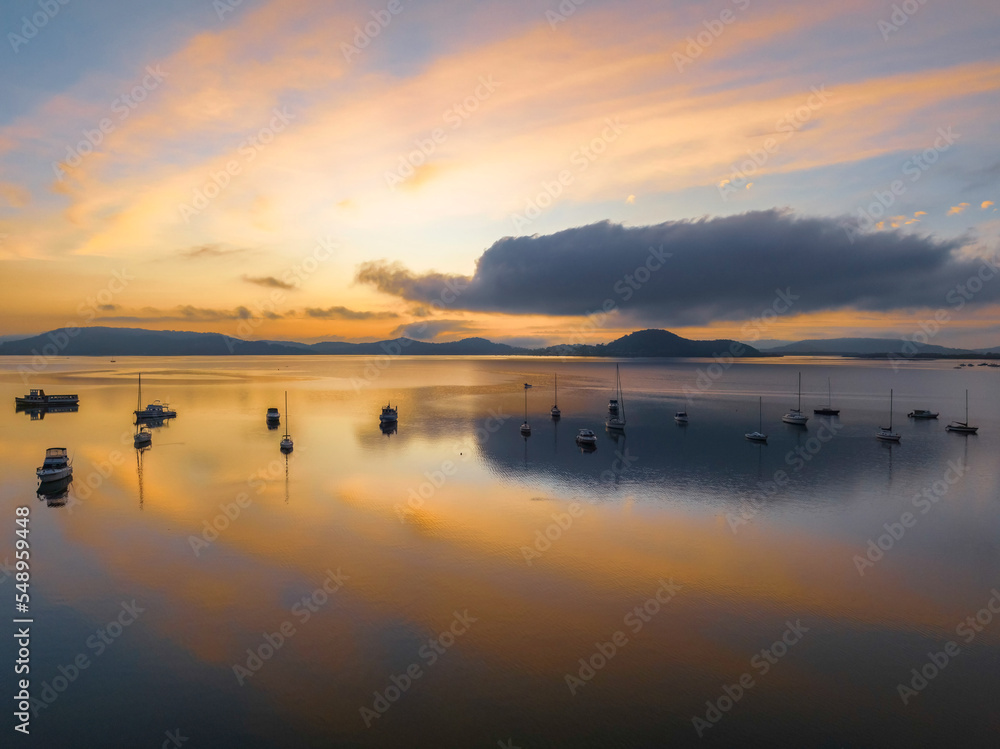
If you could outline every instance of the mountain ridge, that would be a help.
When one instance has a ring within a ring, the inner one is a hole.
[[[403,338],[365,343],[326,341],[308,344],[291,341],[249,341],[221,334],[166,330],[156,331],[134,328],[93,327],[59,328],[39,335],[17,340],[0,342],[0,355],[42,356],[192,356],[237,355],[495,355],[654,357],[708,357],[724,354],[735,356],[761,356],[761,352],[751,346],[727,339],[708,341],[689,340],[665,330],[649,329],[634,332],[605,344],[562,344],[541,348],[516,347],[479,337],[436,343]]]

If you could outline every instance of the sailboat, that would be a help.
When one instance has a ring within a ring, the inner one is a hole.
[[[624,402],[620,376],[619,365],[616,363],[616,398],[610,399],[608,407],[608,416],[606,420],[606,428],[612,430],[624,430],[626,423],[624,408]]]
[[[554,396],[554,404],[550,411],[551,416],[553,419],[557,419],[561,418],[561,412],[557,405],[557,401],[558,377],[556,373],[555,377]]]
[[[287,392],[286,390],[284,395],[285,399],[285,422],[286,430],[280,442],[280,450],[283,452],[291,452],[293,449],[293,441],[289,434],[288,427],[287,404]]]
[[[767,442],[767,435],[762,432],[762,397],[759,396],[759,426],[757,431],[745,434],[745,438],[751,441],[760,442]]]
[[[531,433],[531,428],[527,420],[527,390],[533,386],[524,382],[524,421],[520,428],[520,433],[525,436],[529,436]]]
[[[151,444],[152,433],[146,424],[145,424],[137,417],[136,421],[137,429],[134,435],[134,447],[141,448]],[[141,372],[138,377],[137,413],[141,410]]]
[[[892,431],[893,404],[893,392],[891,388],[890,393],[890,418],[888,427],[880,427],[875,436],[877,439],[888,442],[900,442],[900,435]]]
[[[798,425],[805,425],[808,420],[808,417],[801,413],[801,372],[798,373],[798,405],[796,409],[792,409],[782,417],[782,421],[789,424]]]
[[[946,430],[959,433],[970,434],[976,434],[979,428],[975,426],[969,426],[968,407],[968,391],[966,388],[966,418],[965,422],[952,421],[946,428]]]
[[[840,409],[832,409],[832,390],[829,376],[828,379],[828,404],[814,409],[814,415],[839,415]]]

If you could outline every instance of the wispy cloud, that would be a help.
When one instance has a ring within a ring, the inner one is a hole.
[[[246,252],[246,248],[230,247],[225,247],[219,244],[203,244],[178,252],[183,257],[193,259],[202,259],[215,258],[241,254]]]
[[[325,309],[319,308],[305,308],[306,315],[313,318],[325,319],[348,320],[379,320],[394,319],[399,317],[398,313],[390,312],[383,312],[361,311],[354,310],[341,306],[333,306]]]
[[[993,206],[995,202],[991,200],[987,200],[982,202],[980,207],[985,210]]]
[[[961,214],[971,204],[964,202],[954,206],[950,207],[946,214],[948,216]]]
[[[282,280],[272,276],[252,277],[244,275],[242,278],[245,282],[269,288],[277,288],[287,290],[291,290],[296,288],[294,284]]]

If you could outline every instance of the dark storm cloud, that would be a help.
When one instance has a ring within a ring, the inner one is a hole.
[[[353,320],[394,319],[399,317],[398,313],[388,312],[357,311],[341,306],[333,306],[325,309],[319,308],[305,308],[306,314],[310,317],[324,319]]]
[[[895,231],[849,236],[838,219],[797,217],[785,211],[773,210],[726,217],[681,221],[631,228],[604,222],[542,236],[501,238],[483,253],[472,278],[438,273],[416,274],[397,264],[370,261],[359,266],[356,279],[384,292],[441,309],[458,309],[523,314],[580,315],[606,308],[609,301],[626,316],[665,325],[708,323],[715,320],[737,320],[760,314],[779,295],[791,298],[791,313],[850,308],[874,311],[946,306],[949,293],[983,267],[982,261],[958,258],[962,240],[943,240]],[[985,283],[974,301],[1000,300],[1000,283]]]

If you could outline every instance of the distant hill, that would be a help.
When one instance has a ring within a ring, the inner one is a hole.
[[[857,338],[838,338],[834,339],[818,339],[804,340],[771,349],[771,353],[790,354],[840,355],[867,355],[892,354],[903,356],[914,356],[914,347],[917,354],[928,355],[959,355],[973,353],[969,350],[943,347],[938,345],[913,343],[899,339]]]
[[[46,356],[164,356],[283,355],[318,355],[503,355],[645,357],[707,357],[739,351],[739,356],[760,356],[758,349],[729,340],[692,341],[663,330],[645,330],[632,333],[607,344],[565,344],[539,349],[518,348],[480,338],[468,338],[453,342],[431,343],[405,338],[368,343],[324,342],[309,344],[287,341],[248,341],[215,333],[200,333],[180,331],[154,331],[130,328],[90,327],[75,330],[59,329],[33,337],[0,343],[0,355]]]

